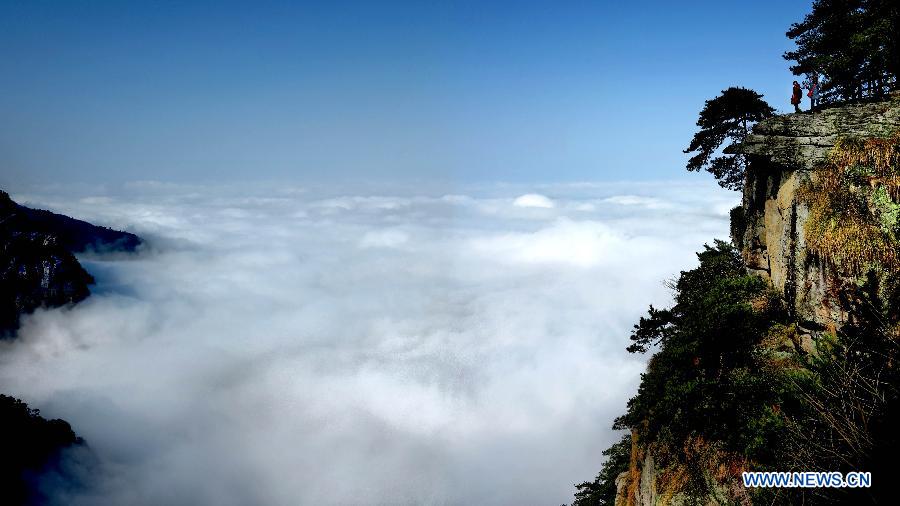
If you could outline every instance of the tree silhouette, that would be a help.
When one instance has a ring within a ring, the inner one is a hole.
[[[796,49],[783,54],[785,59],[795,62],[790,68],[795,75],[819,76],[823,102],[830,102],[882,96],[896,85],[900,64],[900,4],[895,0],[815,0],[810,13],[800,22],[792,24],[786,35],[796,43]]]
[[[83,440],[75,435],[68,423],[59,419],[47,420],[40,416],[39,410],[30,408],[18,399],[0,394],[0,474],[0,503],[12,505],[21,504],[38,504],[42,502],[40,491],[35,489],[33,482],[34,478],[56,465],[61,451],[66,448],[84,444]]]
[[[689,146],[683,153],[696,153],[688,160],[687,169],[691,171],[706,170],[714,175],[722,187],[734,190],[742,190],[747,162],[745,155],[727,153],[730,147],[741,143],[749,133],[755,123],[774,114],[774,109],[765,102],[760,94],[752,90],[740,87],[731,87],[721,92],[720,96],[706,101],[696,125],[701,128],[694,136]],[[726,141],[730,141],[723,151],[719,150]]]

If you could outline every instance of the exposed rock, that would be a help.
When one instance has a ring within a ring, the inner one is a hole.
[[[900,100],[831,108],[814,114],[805,113],[778,116],[759,123],[737,151],[751,155],[744,192],[742,219],[743,230],[734,230],[735,243],[739,245],[748,270],[768,278],[776,288],[782,292],[796,318],[812,331],[840,328],[848,319],[848,303],[843,298],[846,286],[854,281],[840,276],[808,251],[805,241],[804,226],[808,216],[808,208],[796,195],[801,184],[816,176],[814,170],[825,161],[839,138],[853,136],[864,138],[889,136],[900,129]]]
[[[842,137],[855,136],[862,138],[887,137],[900,130],[900,99],[895,98],[889,101],[831,108],[815,114],[793,114],[775,117],[760,123],[742,145],[733,151],[750,155],[750,165],[746,176],[742,206],[732,211],[732,236],[749,271],[769,279],[774,287],[782,293],[797,324],[790,327],[778,342],[773,343],[773,350],[780,353],[815,353],[815,335],[823,331],[835,332],[848,321],[850,304],[846,297],[857,280],[842,276],[808,250],[804,228],[809,216],[809,209],[797,195],[801,186],[817,177],[815,169],[825,162],[836,142]],[[749,496],[738,480],[717,480],[707,473],[708,493],[705,497],[688,497],[664,477],[671,469],[659,469],[659,463],[654,458],[654,442],[637,442],[637,435],[633,430],[630,468],[616,478],[616,506],[646,506],[696,504],[712,505],[749,504]]]
[[[85,271],[72,254],[57,243],[55,237],[35,232],[26,232],[1,228],[0,233],[0,278],[3,282],[4,288],[0,297],[0,335],[8,334],[18,329],[20,316],[33,311],[39,307],[56,307],[80,301],[89,295],[88,285],[94,282],[92,277]]]
[[[134,251],[141,241],[133,234],[116,231],[46,211],[29,209],[13,202],[5,192],[0,191],[0,280],[4,289],[0,292],[0,337],[12,334],[18,328],[21,315],[31,312],[40,307],[56,307],[81,301],[89,295],[89,286],[94,279],[81,267],[73,252],[119,250]]]
[[[631,468],[617,476],[616,483],[617,493],[614,506],[683,506],[689,504],[697,504],[705,506],[717,506],[736,503],[734,499],[738,494],[728,490],[721,484],[709,479],[709,494],[705,497],[693,498],[682,492],[660,492],[661,470],[657,468],[652,449],[644,449],[635,444],[632,456]]]
[[[830,108],[814,113],[789,114],[774,117],[758,124],[738,150],[743,153],[762,156],[774,163],[796,170],[810,171],[827,159],[829,153],[839,138],[855,136],[862,137],[887,136],[900,128],[900,107],[895,100]]]
[[[623,506],[627,504],[628,500],[628,487],[630,480],[630,471],[624,471],[615,478],[616,491],[615,506]]]
[[[637,490],[637,494],[635,504],[642,506],[655,506],[657,503],[657,480],[658,478],[654,460],[652,453],[647,452],[641,468],[640,484]]]

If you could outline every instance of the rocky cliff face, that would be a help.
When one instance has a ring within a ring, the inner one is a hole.
[[[0,277],[3,281],[3,292],[0,296],[0,335],[9,335],[18,328],[20,316],[33,311],[39,307],[56,307],[81,301],[90,294],[88,286],[94,280],[81,266],[71,253],[59,245],[55,237],[34,232],[7,230],[0,231],[4,235],[0,242]]]
[[[90,294],[88,286],[94,281],[72,253],[88,251],[134,251],[142,242],[133,234],[117,231],[46,211],[27,208],[12,201],[7,193],[0,191],[0,338],[12,336],[19,326],[20,316],[41,307],[56,307],[79,302]],[[20,400],[0,394],[0,503],[5,504],[43,504],[48,501],[39,482],[42,475],[51,476],[54,484],[62,489],[77,483],[78,477],[60,467],[61,452],[78,447],[89,453],[82,439],[76,436],[67,422],[60,420],[46,420]]]
[[[776,117],[758,124],[741,148],[751,159],[746,181],[742,207],[733,214],[733,240],[741,250],[748,269],[769,279],[784,296],[802,327],[812,332],[840,328],[848,316],[849,301],[845,299],[846,286],[855,280],[839,276],[832,267],[810,253],[806,245],[804,227],[810,211],[797,194],[800,185],[816,176],[815,169],[827,160],[838,139],[850,137],[868,138],[889,136],[900,129],[900,99],[886,102],[832,108],[813,114],[793,114]]]
[[[808,246],[806,231],[810,210],[799,194],[804,183],[817,180],[817,168],[826,162],[838,141],[850,137],[867,138],[888,137],[900,131],[900,96],[889,101],[831,108],[814,114],[793,114],[775,117],[757,125],[739,151],[750,156],[750,166],[746,178],[742,204],[732,212],[732,235],[748,270],[769,280],[784,297],[801,333],[799,347],[808,352],[813,350],[813,336],[824,331],[834,332],[847,322],[853,301],[848,298],[859,280],[840,274],[836,268],[815,255]],[[709,496],[689,498],[671,486],[672,477],[655,465],[653,444],[638,443],[633,432],[630,469],[618,475],[616,506],[646,506],[692,504],[717,505],[751,503],[746,490],[736,485],[737,479],[709,479]]]
[[[630,469],[622,473],[616,478],[616,506],[723,506],[733,504],[751,504],[746,490],[733,480],[729,483],[720,483],[713,476],[714,472],[708,473],[707,481],[709,486],[709,493],[704,497],[693,497],[679,488],[684,484],[680,481],[681,476],[678,471],[674,472],[670,469],[660,469],[657,465],[654,456],[655,450],[652,446],[648,448],[637,442],[636,436],[633,431],[632,451]],[[722,467],[725,463],[717,462],[711,467]]]
[[[93,278],[82,268],[73,253],[89,250],[101,251],[114,250],[134,251],[141,241],[133,234],[116,231],[46,211],[31,209],[14,203],[7,193],[0,191],[0,282],[2,286],[0,293],[0,337],[11,335],[18,328],[20,316],[41,307],[56,307],[80,301],[87,297]]]

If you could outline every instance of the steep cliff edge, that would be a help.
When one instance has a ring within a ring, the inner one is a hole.
[[[47,211],[31,209],[13,202],[7,193],[0,191],[0,338],[12,338],[18,330],[21,316],[41,307],[57,307],[77,303],[90,295],[89,285],[95,281],[80,264],[74,254],[84,252],[135,251],[142,242],[136,235],[109,229]],[[43,476],[52,476],[55,484],[60,487],[77,486],[77,479],[61,467],[61,457],[64,451],[79,449],[89,453],[82,439],[77,437],[67,422],[59,419],[47,420],[19,399],[0,394],[0,503],[5,504],[44,504],[47,498],[40,482]]]
[[[836,145],[843,139],[854,138],[864,139],[889,137],[900,129],[900,99],[884,102],[831,108],[814,114],[794,114],[775,117],[757,125],[739,150],[751,156],[750,168],[747,173],[742,206],[733,213],[732,231],[735,244],[741,251],[748,269],[768,279],[784,296],[802,326],[812,332],[839,328],[847,321],[850,302],[846,298],[847,287],[856,282],[852,277],[842,276],[835,267],[812,253],[807,246],[805,229],[810,207],[798,194],[799,187],[815,178],[817,169],[827,162]]]
[[[88,251],[134,251],[142,243],[135,234],[117,231],[46,211],[27,208],[12,201],[7,193],[0,191],[0,278],[3,288],[0,292],[0,337],[12,335],[18,327],[21,315],[29,313],[40,307],[57,307],[81,301],[90,294],[89,286],[94,280],[81,266],[73,254]]]
[[[715,300],[730,297],[751,280],[716,269],[701,268],[681,273],[673,309],[654,310],[636,326],[632,338],[643,352],[648,344],[659,346],[625,415],[616,422],[616,429],[631,429],[630,448],[618,447],[621,465],[615,480],[615,506],[763,504],[879,503],[894,492],[884,488],[862,492],[763,491],[744,488],[740,480],[742,470],[870,470],[883,471],[895,468],[898,379],[895,363],[900,324],[900,120],[900,96],[887,101],[830,108],[820,112],[779,116],[759,123],[737,151],[749,155],[742,204],[732,211],[732,237],[740,269],[769,286],[778,302],[759,303],[759,293],[734,300],[746,306],[742,318],[761,317],[759,326],[740,337],[733,330],[745,328]],[[722,279],[730,276],[732,288],[723,291]],[[735,435],[753,432],[749,440],[730,439]],[[729,408],[743,414],[731,417]]]
[[[739,150],[744,153],[766,159],[783,170],[808,172],[816,170],[826,160],[839,139],[849,137],[889,137],[900,127],[900,101],[895,100],[827,108],[818,112],[775,116],[756,125]]]

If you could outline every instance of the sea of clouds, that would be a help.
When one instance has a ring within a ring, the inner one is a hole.
[[[67,190],[12,194],[20,202],[141,234],[149,243],[139,255],[85,256],[82,263],[98,279],[92,297],[72,308],[41,311],[25,319],[19,338],[0,348],[0,391],[21,397],[48,417],[64,417],[86,440],[95,458],[83,489],[56,492],[59,503],[152,505],[363,504],[557,505],[571,500],[574,483],[592,479],[604,459],[600,452],[620,436],[609,428],[635,390],[646,358],[625,353],[630,328],[650,304],[666,306],[672,295],[663,283],[697,262],[694,252],[715,238],[727,238],[727,214],[739,197],[709,184],[657,183],[539,185],[486,185],[467,187],[348,189],[254,185],[186,186],[146,182],[79,195]]]

